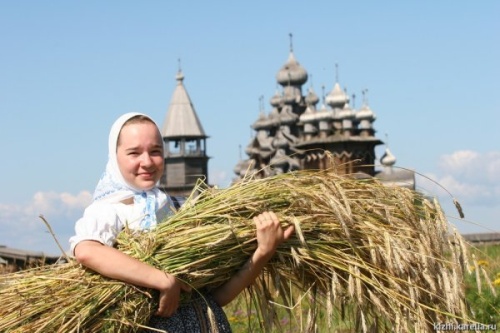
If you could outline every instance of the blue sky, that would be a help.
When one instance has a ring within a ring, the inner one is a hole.
[[[449,196],[423,177],[416,177],[420,189],[438,195],[451,221],[462,233],[499,231],[500,201],[500,20],[500,1],[438,1],[258,1],[249,2],[207,1],[0,1],[0,145],[3,157],[0,166],[0,244],[16,248],[58,254],[58,249],[37,215],[43,214],[54,229],[60,242],[66,246],[76,220],[82,213],[106,164],[108,130],[115,118],[128,110],[149,113],[161,126],[174,89],[179,57],[185,77],[184,82],[208,136],[210,182],[227,187],[240,156],[239,145],[246,146],[253,134],[249,127],[259,115],[259,97],[264,96],[266,112],[271,111],[269,100],[276,90],[276,73],[289,57],[289,33],[293,33],[293,54],[310,75],[303,91],[312,84],[318,95],[331,90],[335,81],[335,63],[339,66],[339,84],[357,97],[355,107],[361,107],[361,90],[368,89],[368,103],[378,117],[374,124],[378,137],[387,142],[399,166],[412,169],[439,182],[462,203],[466,219],[458,221]],[[377,149],[378,159],[383,152],[383,146]]]

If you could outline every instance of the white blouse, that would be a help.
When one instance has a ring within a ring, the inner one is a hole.
[[[142,223],[144,216],[143,210],[139,205],[119,203],[109,203],[96,201],[86,208],[82,217],[75,223],[75,235],[69,239],[71,253],[74,253],[75,246],[80,242],[86,240],[93,240],[109,246],[114,246],[118,234],[123,230],[125,226],[133,230],[144,230]],[[168,216],[172,214],[171,206],[172,202],[169,197],[167,201],[156,213],[156,221],[160,222]],[[156,224],[150,227],[156,227]]]

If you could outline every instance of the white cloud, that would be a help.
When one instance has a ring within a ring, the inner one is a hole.
[[[500,152],[490,152],[482,154],[480,153],[468,150],[458,151],[448,155],[443,155],[440,159],[439,166],[443,173],[453,175],[454,177],[462,179],[467,182],[471,182],[485,184],[485,182],[495,182],[500,183]]]
[[[55,233],[58,240],[63,247],[67,247],[67,239],[73,232],[74,225],[77,219],[83,214],[83,210],[90,204],[92,197],[88,191],[82,191],[74,195],[69,193],[43,192],[36,192],[30,202],[23,204],[0,204],[0,244],[27,250],[40,251],[57,254],[59,252],[55,242],[51,236],[47,233],[47,228],[39,217],[39,215],[43,215],[46,219]]]
[[[500,205],[500,152],[479,153],[474,151],[464,150],[441,156],[438,163],[439,169],[433,174],[429,173],[425,175],[446,189],[454,197],[460,198],[461,202],[480,205]],[[427,179],[421,177],[416,180],[418,186],[436,195],[442,195],[446,192],[438,186]]]
[[[467,150],[463,150],[441,156],[438,163],[439,169],[434,173],[425,175],[447,190],[445,191],[434,183],[423,177],[417,177],[417,186],[438,197],[447,212],[452,216],[458,216],[452,203],[452,199],[446,191],[459,201],[464,211],[466,219],[473,224],[463,224],[462,229],[471,232],[480,232],[497,230],[500,218],[500,152],[495,151],[483,153]]]
[[[492,205],[500,205],[500,152],[496,152],[480,153],[472,151],[458,151],[451,154],[442,156],[439,164],[441,177],[439,182],[454,195],[460,197],[466,202],[477,204]]]
[[[72,213],[75,209],[80,210],[89,205],[92,199],[92,195],[87,191],[82,191],[76,195],[64,192],[63,193],[49,192],[38,192],[34,195],[32,204],[29,208],[29,210],[37,211],[43,214],[47,214],[61,215],[65,216]]]
[[[231,184],[232,180],[232,175],[228,175],[227,171],[221,170],[212,170],[214,171],[209,171],[209,183],[212,185],[216,185],[220,188],[224,188],[229,186]]]

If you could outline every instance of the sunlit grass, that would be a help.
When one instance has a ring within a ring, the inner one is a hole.
[[[484,324],[496,324],[500,329],[500,244],[492,245],[480,245],[471,248],[471,252],[475,261],[471,266],[471,270],[475,273],[466,277],[466,296],[473,312],[474,318],[478,321]]]

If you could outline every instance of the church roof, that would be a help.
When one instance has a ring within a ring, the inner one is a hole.
[[[308,77],[307,72],[296,60],[292,51],[291,50],[287,61],[278,72],[276,75],[277,82],[282,86],[293,85],[301,85],[306,82]]]
[[[337,108],[341,108],[345,105],[344,104],[349,102],[349,98],[347,94],[342,90],[338,82],[336,82],[331,92],[327,95],[325,100],[327,104],[333,107]]]
[[[171,138],[178,137],[207,137],[204,131],[201,123],[196,113],[193,105],[183,83],[184,76],[180,70],[176,77],[178,82],[170,102],[164,124],[161,129],[162,136]]]
[[[385,151],[384,155],[382,156],[380,160],[382,165],[387,166],[391,166],[395,164],[396,163],[396,159],[394,155],[390,152],[389,148],[386,148]]]
[[[381,172],[376,173],[375,177],[381,181],[384,185],[389,186],[396,186],[409,188],[414,190],[416,181],[415,178],[415,172],[411,170],[401,169],[394,169],[391,167],[385,167]]]

